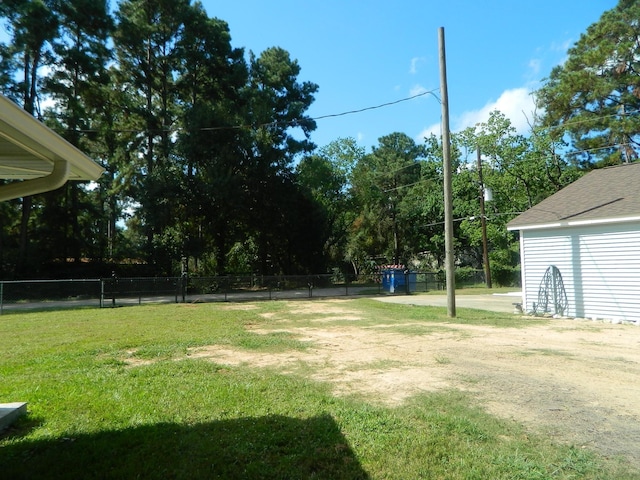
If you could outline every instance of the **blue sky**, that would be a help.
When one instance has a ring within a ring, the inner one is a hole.
[[[528,130],[524,110],[531,119],[533,108],[529,93],[566,57],[567,50],[605,11],[615,7],[617,0],[451,0],[447,2],[430,0],[360,1],[344,0],[235,0],[226,2],[202,0],[209,15],[224,20],[229,24],[233,46],[259,53],[270,46],[286,48],[301,67],[300,79],[318,83],[319,91],[309,113],[313,117],[334,114],[373,106],[409,97],[418,92],[434,90],[439,95],[438,29],[443,26],[445,31],[450,118],[451,130],[456,131],[485,120],[494,108],[503,111],[523,134]],[[440,133],[441,106],[433,96],[427,95],[396,105],[348,116],[319,120],[311,139],[320,147],[340,137],[353,137],[368,150],[377,143],[379,137],[395,132],[403,132],[420,142],[426,132]]]

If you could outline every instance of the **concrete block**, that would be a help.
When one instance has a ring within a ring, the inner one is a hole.
[[[12,403],[0,403],[0,431],[5,429],[19,417],[27,413],[27,402],[14,402]]]

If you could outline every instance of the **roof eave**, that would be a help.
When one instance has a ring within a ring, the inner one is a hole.
[[[519,225],[507,226],[507,231],[543,230],[547,229],[573,227],[611,224],[635,222],[640,222],[640,216],[629,216],[625,217],[609,218],[583,220],[563,221],[546,223],[523,225]]]
[[[0,122],[19,132],[40,148],[35,151],[31,146],[24,144],[19,145],[34,155],[50,163],[53,171],[55,161],[63,160],[69,164],[70,179],[79,180],[97,180],[104,171],[104,168],[92,160],[75,147],[6,97],[0,95]],[[13,142],[19,143],[14,137]]]
[[[92,160],[78,149],[7,98],[0,94],[0,137],[2,141],[2,148],[10,152],[6,158],[2,158],[3,178],[16,180],[0,186],[0,201],[5,201],[50,191],[59,188],[69,180],[97,180],[104,171],[104,168]]]

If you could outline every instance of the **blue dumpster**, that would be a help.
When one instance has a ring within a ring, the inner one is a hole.
[[[382,270],[382,286],[383,290],[393,293],[409,293],[416,290],[415,289],[417,277],[415,273],[409,272],[408,270],[399,268],[388,268]]]

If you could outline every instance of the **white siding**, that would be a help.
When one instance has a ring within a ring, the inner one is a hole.
[[[556,231],[531,231],[521,232],[523,239],[522,245],[524,250],[522,257],[525,270],[523,289],[527,304],[523,306],[527,312],[533,309],[533,304],[538,302],[538,289],[548,267],[555,265],[561,272],[569,303],[569,309],[565,314],[569,316],[576,316],[573,281],[573,265],[571,259],[571,236],[565,231],[554,230]]]
[[[571,227],[531,231],[521,231],[521,255],[523,267],[523,289],[526,311],[531,310],[538,297],[538,289],[546,269],[554,264],[562,274],[569,304],[567,316],[576,317],[614,319],[640,322],[640,223]]]

